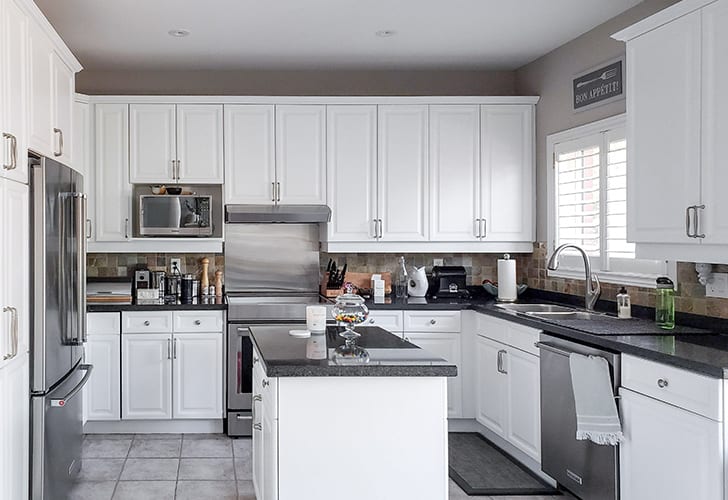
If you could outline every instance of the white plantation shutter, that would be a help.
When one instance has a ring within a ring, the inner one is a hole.
[[[618,127],[554,144],[555,216],[555,247],[565,243],[577,244],[586,250],[594,269],[603,273],[619,273],[623,275],[646,276],[664,274],[664,262],[635,259],[635,245],[626,240],[627,209],[626,202],[627,185],[626,136],[624,127]],[[575,252],[564,253],[559,269],[583,270],[582,258]]]

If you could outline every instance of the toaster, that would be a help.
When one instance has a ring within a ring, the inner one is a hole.
[[[429,291],[429,295],[433,297],[458,297],[460,298],[470,296],[466,288],[466,272],[464,266],[433,266],[431,275]]]

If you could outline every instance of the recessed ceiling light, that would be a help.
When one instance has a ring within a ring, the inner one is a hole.
[[[168,32],[169,35],[175,37],[185,37],[189,35],[191,33],[187,30],[183,29],[173,29],[169,31]]]
[[[394,36],[397,32],[393,30],[380,30],[375,33],[377,35],[376,36],[385,38]]]

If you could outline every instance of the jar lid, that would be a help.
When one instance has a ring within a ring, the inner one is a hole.
[[[657,288],[659,289],[663,289],[674,288],[674,283],[667,277],[660,277],[656,279]]]

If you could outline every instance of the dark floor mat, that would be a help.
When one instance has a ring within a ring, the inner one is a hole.
[[[478,433],[460,432],[450,432],[449,437],[449,476],[469,495],[560,495],[558,491],[544,482],[531,472]]]

